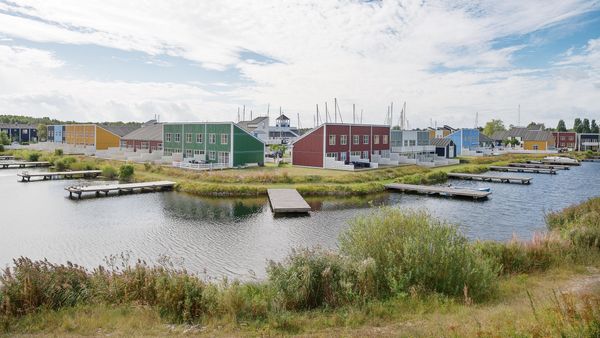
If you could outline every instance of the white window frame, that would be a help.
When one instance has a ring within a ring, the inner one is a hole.
[[[360,142],[360,136],[358,135],[353,135],[353,143],[354,145],[358,145]]]
[[[337,159],[337,153],[333,152],[330,152],[326,154],[326,157],[331,158]]]
[[[186,138],[186,143],[192,143],[192,133],[187,133],[185,134]]]
[[[196,143],[203,143],[203,134],[201,133],[197,133],[196,136]]]
[[[180,133],[174,133],[174,142],[176,143],[180,143],[181,139],[181,137]]]
[[[165,142],[172,142],[172,133],[166,133],[165,136]]]
[[[340,145],[347,145],[347,137],[349,136],[345,135],[340,135]]]
[[[369,151],[365,151],[367,150],[363,151],[362,151],[361,155],[361,159],[369,159]]]
[[[374,140],[373,138],[374,144],[379,144],[379,135],[374,135]]]
[[[219,151],[217,154],[217,162],[223,164],[227,164],[229,163],[230,153],[225,151]]]
[[[332,146],[336,145],[336,141],[337,135],[333,134],[331,134],[330,133],[329,138],[328,144]]]
[[[209,154],[209,160],[214,161],[216,158],[216,151],[209,151],[208,156]]]
[[[216,144],[216,134],[214,133],[209,133],[209,144]]]
[[[383,144],[388,144],[388,135],[383,135]]]
[[[340,161],[344,161],[344,163],[347,159],[347,153],[345,152],[340,152]]]
[[[228,142],[229,138],[229,134],[223,133],[221,134],[220,135],[220,144],[225,145],[226,145],[230,142]]]
[[[188,158],[192,158],[193,156],[193,149],[185,149],[185,157]]]
[[[367,145],[368,143],[369,145],[369,135],[363,135],[363,144]]]

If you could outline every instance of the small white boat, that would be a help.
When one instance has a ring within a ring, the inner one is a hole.
[[[488,187],[465,187],[449,185],[448,187],[454,189],[469,190],[486,192],[490,192],[492,188]]]
[[[556,156],[548,156],[543,159],[544,163],[545,162],[562,163],[569,164],[575,163],[579,163],[578,160],[566,157]]]

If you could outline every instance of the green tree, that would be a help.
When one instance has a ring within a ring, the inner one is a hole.
[[[582,126],[583,133],[589,133],[591,132],[590,123],[589,119],[587,118],[586,117],[583,121]]]
[[[3,131],[4,132],[0,132],[0,144],[5,145],[9,145],[10,143],[10,139],[7,133]]]
[[[567,130],[566,126],[565,121],[561,119],[562,120],[559,120],[556,130],[559,132],[566,132]]]
[[[591,132],[594,133],[600,133],[600,128],[597,124],[595,119],[594,118],[591,122]]]
[[[581,133],[583,129],[582,122],[580,118],[575,118],[573,127],[573,131],[578,132],[576,133]]]
[[[501,131],[505,131],[506,129],[502,120],[498,119],[492,119],[491,121],[487,122],[484,128],[483,133],[488,136],[492,136],[495,132]]]
[[[42,123],[41,123],[37,125],[37,133],[38,141],[46,141],[47,139],[47,125]]]

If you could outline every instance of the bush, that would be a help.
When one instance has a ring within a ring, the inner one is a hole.
[[[559,231],[575,245],[583,247],[591,247],[600,249],[600,196],[589,200],[583,203],[569,207],[559,212],[549,213],[546,217],[546,222],[549,229]]]
[[[61,149],[55,149],[54,151],[54,155],[57,156],[62,156],[63,154],[63,150]]]
[[[4,152],[5,150],[4,145],[2,144],[0,144],[0,152]]]
[[[320,249],[303,249],[292,252],[282,263],[270,262],[267,270],[270,281],[276,293],[276,297],[284,309],[293,310],[312,309],[324,306],[331,307],[347,304],[359,296],[366,298],[374,295],[374,263],[370,258],[365,265],[360,265],[361,269],[348,258],[342,256],[337,253]]]
[[[107,165],[102,167],[102,176],[107,179],[115,179],[117,176],[117,171],[113,166]]]
[[[133,178],[134,174],[134,166],[129,164],[126,164],[119,167],[119,179],[123,181],[129,181]]]
[[[458,231],[457,227],[436,221],[424,212],[409,211],[405,212],[390,208],[383,208],[371,214],[356,218],[351,224],[351,228],[340,237],[341,252],[357,260],[373,259],[375,263],[377,290],[381,296],[392,296],[408,292],[412,288],[454,296],[460,296],[467,290],[470,297],[476,300],[483,299],[495,292],[498,266],[489,259],[480,256],[465,236]]]
[[[73,157],[65,157],[61,158],[58,158],[54,160],[54,166],[55,170],[59,171],[63,171],[71,168],[73,164],[77,162],[77,159]]]
[[[39,152],[30,152],[29,154],[28,152],[26,159],[29,161],[33,162],[37,162],[39,159],[41,155]]]

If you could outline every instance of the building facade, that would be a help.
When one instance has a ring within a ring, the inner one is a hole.
[[[455,152],[456,147],[454,143],[451,139],[447,138],[435,138],[431,140],[432,147],[434,145],[436,156],[446,158],[456,158],[456,150]]]
[[[582,133],[577,135],[578,141],[578,150],[580,151],[584,151],[591,150],[596,151],[600,150],[600,134],[596,133]]]
[[[475,150],[480,147],[479,137],[481,132],[477,129],[461,129],[448,135],[447,138],[451,139],[455,145],[456,149],[456,155],[459,156],[461,155],[463,150]]]
[[[241,121],[237,123],[237,125],[262,141],[266,144],[291,144],[300,136],[297,128],[291,126],[290,119],[283,114],[276,118],[276,123],[274,127],[269,124],[269,117],[265,116],[255,118],[249,121]]]
[[[537,150],[542,151],[551,150],[555,149],[555,138],[552,132],[548,131],[538,130],[531,130],[523,136],[523,149],[536,151]]]
[[[560,149],[569,149],[573,150],[576,149],[577,145],[577,141],[578,137],[576,132],[552,132],[553,135],[555,139],[555,148]]]
[[[163,136],[163,128],[162,124],[155,121],[150,121],[145,123],[142,127],[133,131],[122,137],[121,142],[121,148],[125,148],[133,150],[134,152],[138,150],[146,150],[150,153],[162,150]]]
[[[162,127],[164,156],[170,156],[181,153],[184,162],[195,161],[202,163],[218,163],[230,167],[235,167],[255,163],[263,166],[265,146],[264,142],[232,122],[198,123],[193,122],[189,123],[164,123]]]
[[[73,146],[88,147],[93,147],[97,150],[105,150],[109,148],[118,148],[121,144],[121,137],[131,131],[134,127],[115,127],[93,124],[70,124],[66,125],[51,125],[47,126],[48,142],[65,144]]]
[[[37,127],[33,125],[23,124],[0,124],[0,132],[6,133],[12,142],[24,143],[22,142],[34,143],[38,141],[37,131]]]
[[[353,162],[370,162],[372,155],[380,155],[384,157],[389,157],[390,151],[390,127],[381,125],[346,124],[326,123],[303,135],[293,143],[292,154],[292,162],[294,165],[314,167],[325,167],[326,159],[327,158],[347,164]]]

